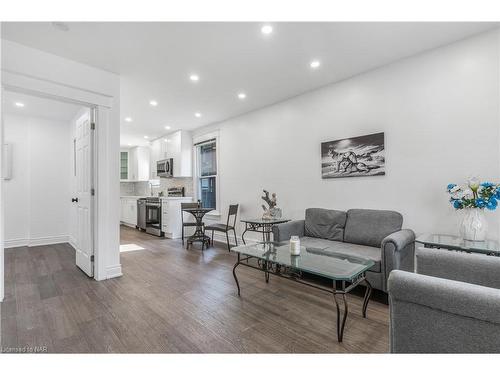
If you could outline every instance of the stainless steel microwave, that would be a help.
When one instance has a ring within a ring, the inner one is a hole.
[[[166,178],[173,177],[173,160],[174,159],[170,158],[169,159],[165,159],[163,160],[157,161],[157,176]]]

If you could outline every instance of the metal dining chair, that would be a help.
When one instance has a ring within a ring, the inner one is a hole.
[[[199,203],[181,203],[181,211],[182,231],[182,243],[184,246],[184,228],[187,227],[196,227],[196,222],[188,222],[184,221],[184,213],[183,209],[195,208],[199,208]]]
[[[205,231],[212,231],[211,238],[212,247],[213,245],[214,231],[226,233],[227,247],[230,252],[229,231],[233,231],[234,235],[235,244],[238,245],[235,229],[236,222],[238,209],[239,205],[235,204],[236,205],[230,205],[227,219],[226,224],[220,223],[213,224],[205,226]],[[230,225],[231,217],[234,216],[234,220],[232,221],[232,225]]]

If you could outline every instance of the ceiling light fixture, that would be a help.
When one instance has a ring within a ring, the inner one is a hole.
[[[149,104],[154,107],[156,107],[158,104],[159,103],[155,100],[150,100]]]
[[[144,139],[148,139],[150,137],[146,135],[145,134]]]
[[[25,107],[25,104],[21,102],[16,102],[13,104],[17,107],[21,108]]]
[[[194,114],[195,117],[200,118],[202,116],[201,113],[197,112]]]
[[[264,25],[261,29],[262,34],[267,35],[271,34],[273,31],[273,27],[269,25]]]
[[[239,94],[237,95],[239,99],[244,100],[246,98],[246,94],[242,92],[241,93],[237,93]]]
[[[167,130],[170,130],[171,128],[171,126],[165,126],[166,131]]]
[[[128,143],[128,146],[132,146],[132,144],[130,143]]]
[[[313,69],[317,69],[321,64],[319,60],[314,60],[310,63],[310,67]]]
[[[134,120],[130,117],[125,117],[124,120],[125,122],[129,122],[129,123],[133,121]]]
[[[199,76],[195,74],[191,74],[189,78],[190,78],[191,81],[195,82],[199,81]]]

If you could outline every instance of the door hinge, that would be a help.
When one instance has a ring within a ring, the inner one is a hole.
[[[91,255],[90,258],[91,262],[94,262],[94,255]]]
[[[93,188],[91,188],[91,192],[90,190],[91,196],[95,196],[95,189]]]
[[[93,121],[91,124],[91,130],[95,130],[95,124]]]

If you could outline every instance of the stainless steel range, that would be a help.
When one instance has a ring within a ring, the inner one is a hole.
[[[145,205],[146,207],[145,213],[146,223],[146,232],[153,235],[159,236],[163,236],[164,234],[162,231],[162,203],[161,198],[157,197],[147,197]]]

